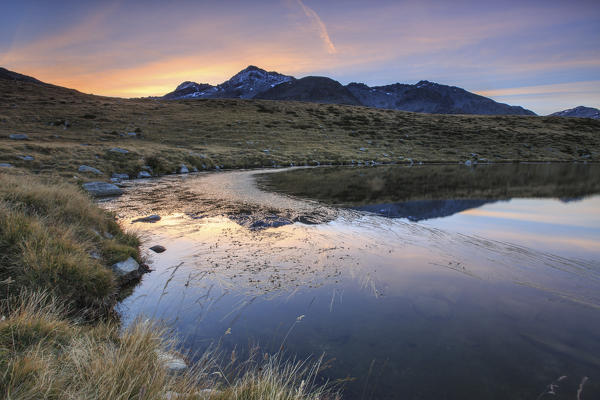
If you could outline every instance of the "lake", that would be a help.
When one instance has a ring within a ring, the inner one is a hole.
[[[306,168],[205,173],[125,183],[125,195],[102,203],[126,225],[140,232],[145,250],[158,243],[168,248],[161,255],[144,250],[152,270],[118,307],[125,326],[141,315],[164,320],[179,335],[185,348],[196,354],[216,343],[225,354],[234,350],[239,358],[253,351],[303,358],[324,356],[327,368],[322,372],[323,379],[343,381],[345,399],[600,399],[600,166],[579,164],[515,164],[507,165],[448,165]],[[154,224],[132,223],[133,219],[151,214],[160,214],[162,219]]]

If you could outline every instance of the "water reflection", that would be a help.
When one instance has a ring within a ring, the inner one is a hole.
[[[585,196],[600,193],[600,166],[577,164],[505,164],[501,165],[480,165],[474,168],[461,165],[415,166],[382,166],[374,168],[355,168],[341,167],[293,170],[279,174],[262,175],[258,177],[259,185],[266,189],[304,198],[315,199],[329,204],[354,208],[393,218],[404,218],[414,221],[445,217],[499,200],[506,200],[514,197],[523,198],[557,197],[566,202],[579,200]]]
[[[355,210],[345,210],[280,194],[257,191],[253,184],[255,172],[235,172],[184,178],[172,178],[133,185],[125,197],[106,204],[126,223],[146,213],[160,213],[164,218],[156,224],[136,225],[145,239],[145,245],[163,244],[168,251],[150,256],[154,270],[120,306],[125,324],[141,313],[170,321],[191,349],[198,350],[218,340],[225,350],[242,350],[257,342],[265,352],[277,352],[283,343],[287,353],[302,356],[325,353],[332,367],[323,373],[331,379],[352,378],[346,387],[346,398],[464,399],[469,398],[515,399],[536,398],[560,376],[564,398],[574,398],[581,379],[589,375],[583,398],[595,398],[600,392],[600,196],[567,203],[552,199],[513,199],[486,203],[451,216],[417,223]],[[322,224],[293,223],[275,228],[251,229],[230,216],[241,215],[323,215]],[[563,197],[589,196],[595,178],[583,170],[565,175],[589,177],[586,184],[573,184],[574,191],[556,190]],[[347,202],[353,207],[399,201],[394,196],[364,195],[360,202]],[[535,166],[544,184],[523,183],[549,195],[552,179]],[[400,172],[388,171],[384,175],[405,177],[408,171],[418,171],[415,180],[432,173],[399,167]],[[465,186],[452,198],[468,199]],[[354,170],[372,179],[373,169]],[[474,193],[478,196],[487,191],[481,182]],[[419,201],[420,196],[404,196],[404,200]],[[294,173],[309,174],[298,170],[286,172],[293,180]],[[358,188],[369,185],[355,181]],[[162,193],[158,198],[144,196]],[[297,316],[306,316],[296,324]]]

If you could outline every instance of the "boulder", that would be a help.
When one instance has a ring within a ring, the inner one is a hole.
[[[137,261],[131,257],[127,259],[116,263],[111,266],[112,269],[118,277],[122,278],[126,278],[131,277],[133,278],[140,275],[140,267]]]
[[[115,153],[124,154],[128,154],[129,152],[130,151],[120,148],[112,148],[108,151]]]
[[[139,222],[146,222],[153,223],[158,221],[162,218],[158,215],[151,215],[149,216],[148,216],[136,219],[132,221],[132,223]]]
[[[13,166],[12,164],[8,163],[0,163],[0,167],[3,168],[12,168]]]
[[[123,192],[120,188],[113,184],[105,182],[95,181],[97,182],[89,182],[83,184],[83,188],[91,195],[95,197],[117,196],[123,194]]]
[[[164,246],[160,245],[156,245],[151,247],[150,246],[150,251],[151,250],[157,253],[161,253],[167,250],[166,249]]]
[[[189,169],[187,168],[185,164],[181,164],[178,171],[181,174],[185,174],[189,173]]]
[[[149,172],[145,171],[140,171],[137,176],[137,177],[141,179],[142,178],[151,178],[152,176]]]
[[[10,139],[15,140],[28,140],[28,135],[24,134],[10,134],[9,137]]]
[[[92,167],[85,165],[81,165],[78,169],[78,171],[83,173],[86,172],[93,173],[99,175],[103,174],[102,173],[101,171],[93,167]]]

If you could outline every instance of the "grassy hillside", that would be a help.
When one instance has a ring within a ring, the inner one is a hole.
[[[97,178],[89,173],[78,173],[77,168],[83,164],[98,168],[106,179],[113,172],[135,174],[145,165],[152,165],[154,173],[174,172],[181,163],[200,169],[218,167],[231,168],[297,164],[349,163],[353,161],[405,162],[409,159],[426,162],[462,162],[477,154],[478,158],[496,162],[529,161],[596,161],[600,159],[600,120],[551,117],[430,115],[352,106],[258,100],[199,100],[165,101],[146,99],[129,100],[86,95],[72,90],[35,83],[0,79],[0,163],[10,163],[19,169],[44,174],[55,174],[72,179],[75,174],[81,179]],[[29,140],[9,140],[8,135],[16,133],[28,134]],[[128,150],[127,154],[110,152],[116,147]],[[21,156],[33,156],[33,160],[21,160]]]

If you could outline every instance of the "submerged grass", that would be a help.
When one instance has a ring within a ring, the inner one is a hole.
[[[169,372],[162,354],[176,351],[177,341],[170,336],[166,328],[151,321],[138,320],[123,332],[111,312],[120,286],[109,266],[132,255],[139,260],[138,239],[134,234],[123,232],[112,216],[99,208],[74,185],[47,182],[27,176],[17,177],[0,174],[0,397],[13,400],[50,399],[318,399],[337,398],[337,393],[324,384],[316,384],[316,377],[321,363],[297,362],[284,362],[278,357],[268,357],[257,362],[249,361],[237,366],[224,364],[217,351],[207,351],[194,365],[179,373]]]

